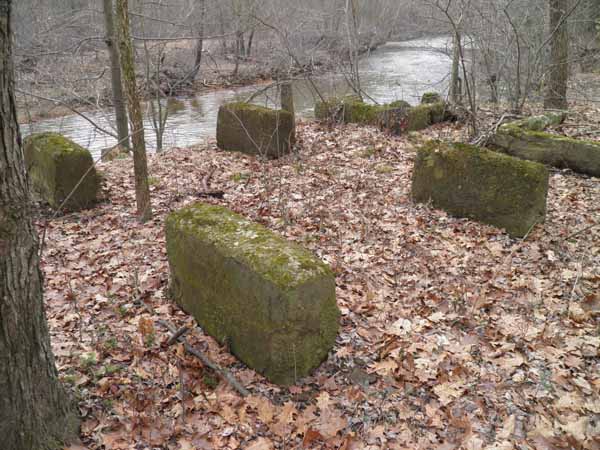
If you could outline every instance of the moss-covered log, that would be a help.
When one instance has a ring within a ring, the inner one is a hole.
[[[53,208],[58,208],[73,190],[76,189],[63,207],[67,210],[76,210],[90,207],[97,202],[100,182],[100,178],[95,168],[93,159],[89,151],[63,136],[55,133],[42,133],[28,136],[24,141],[24,149],[25,159],[33,191]],[[75,188],[83,177],[83,182],[75,189]]]
[[[288,111],[271,109],[246,103],[230,103],[220,107],[218,115],[217,128],[217,144],[220,149],[231,151],[238,151],[248,154],[265,156],[269,158],[277,158],[290,152],[293,141],[295,128],[294,115]]]
[[[431,201],[434,207],[443,209],[455,216],[470,218],[505,229],[511,236],[522,237],[537,223],[543,222],[545,215],[549,175],[548,171],[543,165],[519,159],[477,147],[461,144],[449,144],[437,141],[431,141],[418,150],[412,181],[412,195],[415,202],[426,203]]]
[[[559,168],[568,168],[576,172],[600,177],[600,143],[594,141],[580,140],[563,136],[559,136],[540,131],[531,131],[524,128],[518,124],[508,124],[501,126],[491,142],[492,147],[505,153],[519,158],[538,162]]]
[[[260,225],[251,222],[225,208],[200,203],[173,213],[166,220],[167,251],[171,272],[171,292],[177,303],[194,316],[205,331],[222,343],[228,343],[233,354],[275,383],[287,385],[306,375],[323,361],[334,344],[338,328],[339,311],[336,304],[334,275],[328,266],[297,245],[283,239]]]

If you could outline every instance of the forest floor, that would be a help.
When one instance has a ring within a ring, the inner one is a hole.
[[[143,225],[136,221],[132,161],[120,160],[100,165],[106,179],[106,200],[94,209],[49,220],[42,266],[46,277],[45,296],[52,340],[61,379],[76,392],[83,418],[80,449],[350,449],[600,449],[600,180],[553,169],[546,221],[521,240],[512,239],[498,229],[413,203],[409,197],[415,147],[424,137],[464,138],[462,126],[445,124],[411,136],[390,137],[373,128],[306,123],[299,126],[296,153],[276,161],[262,161],[245,155],[218,151],[215,147],[176,149],[149,158],[154,219]],[[163,223],[167,213],[197,201],[221,203],[308,248],[331,265],[337,275],[337,301],[342,313],[339,338],[327,361],[314,374],[290,388],[277,387],[244,366],[208,336],[167,297],[168,271]],[[180,345],[166,346],[169,334],[159,323],[159,319],[194,328],[187,336],[189,342],[231,372],[253,394],[245,399],[207,367],[185,353]],[[210,188],[225,192],[223,200],[203,197],[203,181],[211,173]]]

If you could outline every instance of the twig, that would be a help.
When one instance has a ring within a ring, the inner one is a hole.
[[[565,241],[577,236],[598,226],[600,226],[600,222],[598,222],[584,228],[569,235],[564,239]]]
[[[167,346],[171,346],[175,344],[179,339],[181,337],[186,334],[189,330],[189,328],[187,327],[181,327],[177,332],[172,335],[167,342]]]
[[[244,387],[241,384],[233,375],[216,363],[212,361],[201,352],[190,345],[181,334],[176,338],[176,342],[182,343],[186,351],[200,360],[204,364],[216,372],[228,383],[243,397],[249,396],[250,392]],[[177,330],[173,325],[166,321],[162,320],[158,320],[158,323],[169,330],[173,335],[168,342],[169,342],[182,330]]]
[[[213,168],[202,180],[202,185],[204,190],[197,194],[201,197],[212,197],[222,199],[224,196],[225,192],[221,190],[210,190],[210,180],[217,168]]]

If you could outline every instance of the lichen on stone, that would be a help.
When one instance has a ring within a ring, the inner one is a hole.
[[[534,161],[560,168],[567,168],[580,173],[600,177],[600,143],[591,140],[577,139],[566,136],[558,135],[542,131],[532,130],[521,122],[513,122],[501,126],[498,131],[491,139],[489,144],[492,149],[526,160]]]
[[[228,342],[233,353],[251,367],[260,372],[276,383],[291,384],[314,369],[325,357],[333,345],[337,334],[339,313],[335,300],[335,281],[331,269],[305,249],[242,217],[223,207],[199,203],[169,214],[166,222],[167,250],[171,272],[171,291],[174,298],[183,308],[194,316],[205,330],[221,342]]]
[[[217,144],[220,149],[231,151],[238,151],[249,154],[265,156],[269,158],[277,158],[289,153],[294,142],[295,132],[295,122],[293,114],[287,111],[267,108],[247,103],[230,103],[219,107],[217,126]]]
[[[535,224],[543,221],[545,216],[549,174],[544,166],[536,163],[522,160],[481,148],[463,144],[449,144],[438,141],[432,141],[419,148],[413,176],[412,193],[414,201],[425,203],[431,201],[435,207],[443,209],[456,216],[472,218],[505,229],[513,236],[524,236]]]
[[[421,104],[440,103],[444,101],[443,100],[440,94],[436,92],[427,92],[422,95],[421,102]]]
[[[23,145],[26,165],[34,192],[52,207],[57,209],[71,194],[71,196],[63,207],[68,210],[75,210],[89,207],[97,202],[101,178],[94,166],[94,162],[90,152],[76,143],[57,133],[41,133],[31,135],[26,138]]]

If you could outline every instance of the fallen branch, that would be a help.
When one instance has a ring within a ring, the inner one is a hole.
[[[586,227],[567,236],[564,240],[566,241],[581,234],[594,228],[600,226],[600,222],[589,225],[589,226]]]
[[[212,197],[220,199],[224,198],[224,191],[220,190],[210,190],[210,180],[217,168],[213,168],[202,180],[203,189],[205,189],[197,194],[201,197]]]
[[[186,351],[200,360],[203,364],[216,372],[243,397],[249,396],[250,392],[229,372],[218,364],[212,361],[201,352],[193,347],[188,343],[183,335],[187,332],[187,328],[182,328],[178,330],[171,324],[163,320],[158,320],[158,323],[169,330],[173,334],[166,344],[178,342],[182,343]]]

